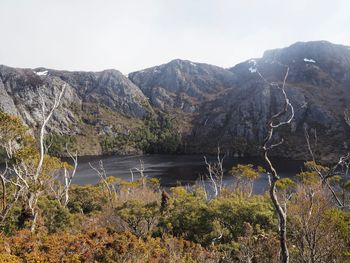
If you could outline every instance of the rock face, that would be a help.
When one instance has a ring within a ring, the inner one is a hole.
[[[21,116],[23,120],[29,127],[34,128],[38,126],[40,122],[42,101],[46,103],[47,108],[52,105],[54,96],[65,83],[61,79],[44,75],[37,75],[34,70],[26,69],[15,69],[4,66],[0,66],[0,88],[1,98],[0,105],[1,109],[9,113]],[[78,118],[74,114],[70,108],[71,105],[75,105],[79,106],[82,102],[73,90],[71,86],[67,86],[66,92],[62,100],[63,107],[56,111],[49,126],[54,130],[60,128],[64,132],[68,132],[71,124],[77,123]]]
[[[136,86],[126,77],[116,70],[105,70],[101,72],[74,72],[50,70],[47,73],[51,76],[59,78],[73,87],[80,99],[85,103],[93,103],[106,106],[115,111],[132,117],[141,118],[145,117],[147,115],[147,111],[149,107],[148,101],[140,89]]]
[[[176,59],[166,64],[131,73],[128,76],[131,81],[140,88],[149,99],[152,106],[156,109],[164,112],[170,115],[179,128],[179,132],[186,138],[194,129],[194,119],[203,114],[200,110],[202,105],[219,97],[227,89],[231,88],[234,82],[235,77],[233,73],[226,69],[215,66],[202,63],[196,63],[189,61]],[[186,146],[183,150],[187,152],[188,150]],[[187,145],[187,139],[183,143]]]
[[[334,155],[346,150],[349,140],[349,129],[344,120],[344,110],[350,107],[350,47],[335,45],[325,41],[315,42],[297,43],[286,48],[266,51],[262,58],[246,61],[229,69],[224,69],[203,64],[197,64],[187,61],[176,60],[164,65],[133,73],[128,76],[150,99],[153,106],[169,113],[174,112],[189,113],[192,117],[186,119],[189,127],[185,136],[187,152],[215,152],[218,144],[228,152],[244,155],[256,155],[266,135],[266,125],[270,117],[282,107],[283,99],[279,90],[269,86],[267,82],[282,82],[288,66],[289,72],[286,90],[295,110],[295,117],[291,125],[279,131],[276,135],[276,141],[282,137],[286,140],[284,145],[273,152],[278,155],[295,158],[308,158],[304,133],[306,127],[311,134],[317,133],[318,153],[325,159],[334,159]],[[265,77],[266,82],[258,75],[256,69]]]
[[[332,44],[324,41],[297,43],[289,47],[265,52],[262,58],[244,62],[230,69],[236,78],[233,84],[234,88],[226,90],[224,94],[208,105],[205,105],[201,111],[207,113],[197,119],[191,141],[196,141],[195,147],[200,149],[204,142],[209,151],[219,143],[232,150],[247,154],[254,154],[262,143],[266,133],[266,124],[270,117],[283,107],[280,89],[272,88],[256,73],[257,68],[268,82],[282,82],[287,68],[289,68],[286,90],[295,111],[295,118],[290,126],[279,131],[276,137],[276,141],[283,136],[285,140],[284,146],[278,148],[275,153],[281,156],[304,159],[308,157],[304,132],[306,127],[313,138],[315,132],[317,136],[317,144],[316,151],[324,160],[334,160],[335,155],[348,150],[350,130],[344,119],[344,110],[350,107],[350,47]],[[207,138],[218,138],[209,146]]]
[[[196,63],[185,60],[181,60],[177,59],[165,64],[129,74],[128,78],[139,87],[150,100],[151,104],[155,107],[164,111],[168,111],[179,110],[188,113],[193,113],[198,111],[200,104],[206,101],[214,99],[222,91],[232,86],[234,75],[228,70],[211,65],[200,63]]]
[[[123,116],[123,118],[136,119],[144,119],[151,110],[148,100],[143,94],[141,90],[137,87],[127,78],[118,71],[114,70],[107,70],[100,72],[73,72],[52,70],[43,68],[33,69],[17,69],[4,66],[0,66],[0,109],[12,114],[19,115],[29,128],[38,128],[41,122],[41,109],[42,101],[44,101],[48,109],[53,103],[55,96],[64,85],[66,85],[66,89],[59,108],[55,112],[47,128],[56,133],[60,133],[81,136],[80,140],[84,146],[81,150],[81,154],[101,154],[101,148],[96,137],[107,132],[109,127],[114,124],[113,117]],[[105,107],[110,112],[103,114],[101,113]]]
[[[37,127],[40,114],[40,93],[49,106],[52,101],[55,91],[64,84],[68,85],[62,102],[63,106],[55,113],[49,129],[87,136],[93,141],[94,137],[105,134],[112,136],[117,131],[127,133],[130,127],[146,118],[151,113],[164,112],[170,115],[183,136],[183,151],[192,153],[215,152],[218,145],[232,154],[257,155],[266,134],[266,124],[271,116],[284,106],[281,91],[270,86],[269,82],[281,83],[289,66],[286,90],[295,111],[295,117],[291,125],[276,132],[275,141],[285,138],[285,144],[274,151],[275,155],[303,159],[308,158],[304,134],[306,128],[312,138],[317,137],[316,153],[324,159],[334,160],[336,155],[349,150],[350,144],[350,128],[344,120],[344,111],[350,110],[350,47],[332,44],[325,41],[299,42],[285,48],[266,51],[262,58],[246,61],[228,69],[184,60],[174,60],[166,64],[131,73],[127,78],[115,70],[107,70],[100,72],[73,72],[52,70],[43,68],[32,69],[15,69],[0,65],[0,108],[13,114],[20,115],[29,127]],[[91,153],[101,153],[100,149]]]

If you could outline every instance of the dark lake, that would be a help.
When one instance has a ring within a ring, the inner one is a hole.
[[[79,165],[73,183],[80,184],[96,184],[99,180],[97,174],[89,167],[89,161],[96,167],[99,160],[103,160],[104,167],[108,176],[113,176],[121,178],[125,180],[131,180],[131,175],[130,170],[136,167],[140,167],[140,159],[144,164],[145,170],[145,174],[148,178],[155,177],[159,179],[162,186],[169,187],[169,186],[193,184],[200,179],[200,176],[205,174],[206,168],[203,156],[199,155],[160,155],[156,154],[152,155],[128,156],[109,156],[79,157]],[[275,166],[281,177],[292,177],[302,169],[303,163],[304,162],[281,158],[274,158],[273,161]],[[233,181],[232,177],[228,173],[232,166],[239,164],[250,164],[265,166],[264,160],[260,158],[240,158],[226,157],[224,160],[225,175],[223,183],[228,184]],[[254,188],[255,193],[263,192],[267,187],[268,181],[266,175],[262,175],[255,183]],[[215,161],[216,156],[207,156],[208,161]],[[140,175],[134,170],[135,179]]]

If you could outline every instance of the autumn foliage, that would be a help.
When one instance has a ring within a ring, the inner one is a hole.
[[[19,119],[0,112],[0,145],[9,167],[24,167],[28,170],[15,172],[10,169],[2,176],[2,185],[0,189],[1,212],[0,233],[0,262],[258,262],[278,262],[279,254],[277,218],[268,194],[256,195],[252,192],[254,181],[266,172],[263,168],[250,165],[238,165],[232,168],[230,175],[234,177],[235,183],[222,189],[219,195],[210,199],[202,185],[186,187],[179,186],[169,189],[162,189],[157,179],[143,178],[129,182],[106,176],[101,178],[101,182],[95,185],[72,185],[69,189],[69,199],[66,205],[59,200],[53,189],[62,183],[57,179],[64,169],[73,168],[58,158],[46,154],[38,181],[30,180],[38,160],[38,147],[35,140],[26,130]],[[278,180],[276,184],[279,197],[287,209],[288,217],[288,244],[292,262],[346,262],[350,253],[350,212],[336,207],[329,192],[325,188],[313,170],[314,164],[309,161],[304,168],[295,178],[286,178]],[[36,206],[38,213],[35,231],[31,231],[32,215],[28,206],[28,198],[33,193],[38,199]],[[340,197],[347,198],[347,183],[335,178],[331,183],[335,186]],[[25,177],[29,185],[25,190],[19,188],[16,184],[19,175]],[[328,169],[323,166],[317,169]]]

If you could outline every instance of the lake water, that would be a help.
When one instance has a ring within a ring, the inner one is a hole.
[[[136,167],[140,167],[140,159],[144,163],[145,175],[149,178],[154,177],[159,179],[162,186],[168,187],[178,185],[191,185],[200,179],[200,176],[205,174],[206,168],[203,156],[197,155],[160,155],[123,156],[109,156],[79,157],[79,164],[75,178],[73,179],[73,183],[82,185],[87,184],[95,184],[100,180],[96,173],[90,168],[89,161],[94,167],[98,165],[99,160],[103,160],[104,167],[108,176],[112,176],[121,178],[125,180],[131,180],[131,175],[130,170]],[[273,161],[281,177],[292,177],[302,169],[303,162],[280,158],[275,158]],[[264,160],[260,158],[240,158],[226,157],[224,160],[225,175],[223,183],[228,184],[233,181],[232,177],[228,172],[234,165],[241,164],[250,164],[265,166]],[[254,189],[254,193],[260,193],[267,189],[268,183],[267,176],[263,175],[255,182]],[[207,156],[208,161],[215,161],[216,156]],[[136,170],[134,172],[135,179],[139,176]]]

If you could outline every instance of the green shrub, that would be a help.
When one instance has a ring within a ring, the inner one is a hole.
[[[72,185],[70,189],[70,197],[68,205],[69,210],[73,213],[80,213],[87,214],[102,210],[103,205],[106,204],[107,200],[103,193],[102,189],[100,187],[88,185],[81,186],[77,185]]]
[[[49,233],[54,233],[60,230],[68,229],[72,224],[72,217],[68,209],[61,206],[59,204],[56,200],[52,200],[46,197],[42,197],[39,201],[38,205],[41,210],[41,215],[43,219],[44,223],[44,225],[47,229]]]

